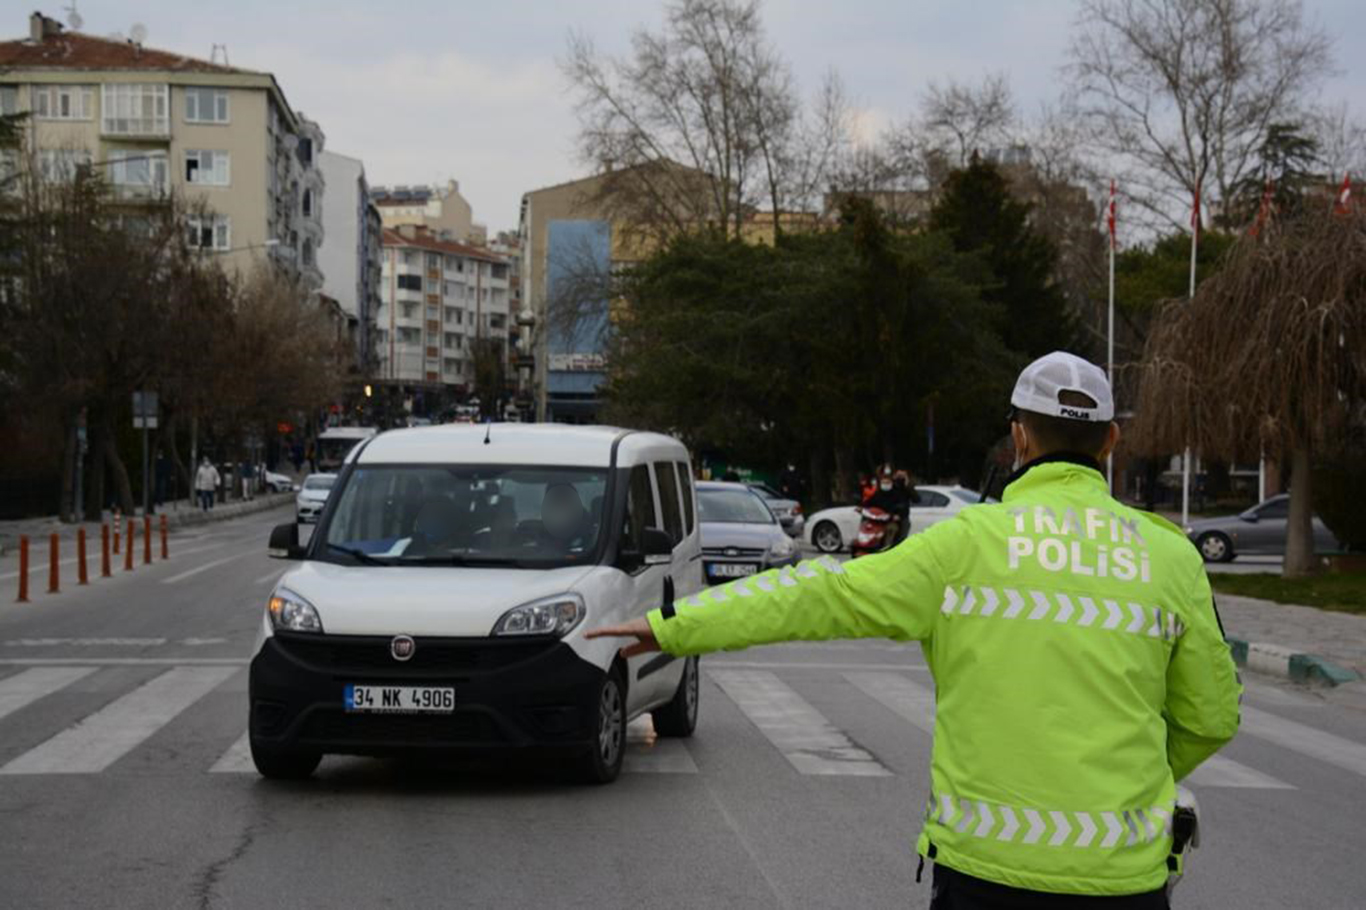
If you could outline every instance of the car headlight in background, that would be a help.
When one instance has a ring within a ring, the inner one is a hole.
[[[308,601],[288,590],[281,588],[274,593],[268,603],[267,610],[273,629],[281,630],[322,633],[323,628],[316,610]]]
[[[579,595],[570,593],[542,599],[515,607],[505,613],[496,623],[491,634],[495,636],[538,635],[553,635],[561,638],[581,622],[586,613],[584,602]]]
[[[784,535],[782,539],[775,541],[769,552],[769,555],[776,558],[785,558],[791,556],[794,551],[794,545],[791,539]]]

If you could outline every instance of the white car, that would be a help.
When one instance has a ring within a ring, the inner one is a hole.
[[[981,502],[981,497],[977,492],[958,486],[925,485],[914,487],[920,498],[920,503],[912,503],[910,511],[910,534],[914,534],[954,515],[963,508]],[[860,517],[857,506],[840,506],[818,511],[807,519],[804,535],[806,542],[822,552],[833,553],[848,549],[851,541],[857,539]]]
[[[264,475],[264,482],[267,488],[272,492],[279,493],[286,492],[296,492],[301,488],[291,478],[286,475],[274,472],[267,471]]]
[[[258,771],[269,778],[296,778],[311,775],[323,754],[384,755],[416,751],[538,750],[555,756],[545,765],[591,782],[610,782],[620,772],[629,720],[649,711],[659,736],[689,736],[696,725],[699,690],[698,661],[656,653],[622,659],[619,641],[584,638],[587,629],[630,620],[704,587],[697,503],[687,449],[674,438],[652,433],[546,424],[498,424],[490,426],[448,425],[391,431],[360,444],[348,455],[324,518],[304,548],[295,523],[280,525],[271,534],[270,555],[302,561],[283,575],[267,602],[250,671],[249,743]]]
[[[339,475],[331,473],[317,473],[307,475],[296,496],[296,522],[301,523],[313,523],[318,520]]]

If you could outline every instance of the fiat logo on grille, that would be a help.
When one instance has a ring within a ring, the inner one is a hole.
[[[414,639],[407,635],[399,635],[392,639],[390,646],[391,656],[397,661],[407,661],[412,657],[416,649],[416,645]]]

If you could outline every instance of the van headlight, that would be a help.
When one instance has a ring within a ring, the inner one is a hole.
[[[322,633],[323,629],[319,616],[313,605],[298,595],[281,587],[270,598],[267,611],[273,628],[279,630]]]
[[[492,636],[543,635],[564,636],[581,622],[587,611],[580,595],[569,593],[533,601],[513,608],[502,615],[493,628]]]

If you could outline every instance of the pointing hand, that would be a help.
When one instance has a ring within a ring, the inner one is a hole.
[[[603,637],[614,637],[635,638],[635,642],[625,645],[620,652],[621,656],[627,658],[644,653],[657,652],[661,649],[647,620],[641,618],[622,624],[590,630],[585,633],[585,638],[592,639]]]

